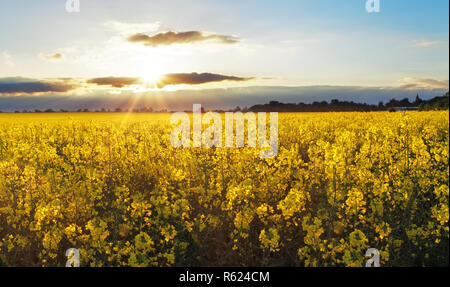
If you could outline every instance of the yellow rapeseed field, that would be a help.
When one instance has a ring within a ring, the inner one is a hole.
[[[65,251],[69,248],[80,249],[81,266],[364,266],[366,249],[377,248],[381,255],[381,266],[432,266],[449,264],[449,116],[447,112],[435,112],[279,114],[279,152],[275,159],[260,159],[258,148],[173,148],[170,142],[170,114],[0,114],[0,266],[65,266]]]

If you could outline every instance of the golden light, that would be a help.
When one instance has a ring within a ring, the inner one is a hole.
[[[152,64],[147,61],[143,61],[143,63],[142,68],[138,69],[136,75],[138,77],[142,80],[142,85],[144,89],[151,89],[155,88],[157,81],[162,77],[163,73],[158,65]]]
[[[154,86],[162,76],[162,74],[152,71],[148,71],[150,72],[147,72],[141,76],[142,80],[143,80],[144,84],[152,86]]]

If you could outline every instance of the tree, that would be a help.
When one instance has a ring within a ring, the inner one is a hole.
[[[419,106],[419,110],[421,111],[434,110],[448,110],[449,108],[449,93],[447,92],[446,94],[440,97],[436,97],[432,99],[426,101],[422,101],[422,102]]]

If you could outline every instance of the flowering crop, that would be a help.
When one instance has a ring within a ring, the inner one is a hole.
[[[259,158],[259,150],[250,148],[174,148],[169,141],[172,127],[169,114],[72,114],[0,115],[0,266],[65,266],[65,250],[79,248],[81,266],[364,266],[366,249],[377,248],[380,252],[382,266],[422,266],[449,265],[449,112],[422,112],[388,113],[366,113],[279,114],[279,151],[277,157],[269,159]]]

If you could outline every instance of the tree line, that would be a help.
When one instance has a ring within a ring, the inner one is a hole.
[[[340,101],[335,99],[330,102],[324,101],[318,102],[314,102],[310,104],[300,103],[296,104],[292,103],[283,103],[276,101],[271,101],[270,103],[262,105],[257,105],[253,106],[248,109],[244,108],[244,112],[246,110],[254,112],[342,112],[359,111],[363,112],[378,111],[396,111],[397,109],[412,110],[418,110],[422,111],[429,110],[449,110],[449,95],[448,91],[445,95],[428,100],[422,100],[418,94],[412,103],[407,97],[401,100],[392,99],[385,104],[381,102],[377,105],[373,105],[365,103],[356,103],[352,101]]]

